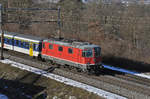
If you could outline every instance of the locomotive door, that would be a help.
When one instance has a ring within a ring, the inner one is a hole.
[[[30,43],[29,48],[29,55],[32,56],[33,56],[33,45],[34,44]]]

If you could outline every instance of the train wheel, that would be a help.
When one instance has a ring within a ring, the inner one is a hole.
[[[74,68],[72,66],[68,66],[68,69],[71,70]]]
[[[68,65],[66,64],[63,65],[64,68],[68,68]]]
[[[77,72],[82,72],[82,69],[78,68],[76,68]]]
[[[43,57],[42,60],[41,58],[42,62],[46,62],[46,61]]]
[[[63,65],[63,68],[66,68],[66,65]]]
[[[71,66],[71,69],[74,69],[74,66]]]
[[[96,73],[95,72],[93,69],[89,69],[88,71],[88,75],[92,75]]]
[[[59,64],[57,64],[57,68],[61,68],[61,65]]]
[[[55,62],[51,60],[49,60],[50,64],[55,65]]]
[[[99,70],[95,70],[95,75],[98,76],[100,75],[100,71]]]

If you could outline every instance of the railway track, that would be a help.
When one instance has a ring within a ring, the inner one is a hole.
[[[136,76],[129,74],[125,74],[125,76],[119,75],[117,75],[115,76],[121,79],[128,80],[129,81],[138,83],[144,85],[149,88],[150,88],[150,80],[146,78],[141,78],[143,77]]]
[[[57,68],[56,69],[57,65],[56,64],[54,69],[53,67],[50,63],[46,62],[38,61],[35,59],[26,55],[20,53],[9,51],[7,51],[7,55],[5,52],[5,58],[8,58],[17,62],[18,62],[33,66],[37,68],[39,68],[47,71],[52,72],[56,74],[61,75],[68,78],[79,81],[83,83],[85,83],[107,91],[115,93],[120,95],[123,96],[133,99],[149,99],[150,97],[150,89],[149,84],[150,86],[150,80],[145,78],[143,78],[128,74],[126,74],[119,72],[111,70],[105,69],[103,73],[98,76],[89,75],[77,72],[73,70],[72,69],[70,73],[70,70],[62,68],[61,69]],[[17,57],[18,54],[21,57]]]

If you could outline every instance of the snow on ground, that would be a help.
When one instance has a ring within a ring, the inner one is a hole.
[[[0,94],[0,99],[8,99],[8,97],[2,94]]]
[[[14,67],[15,67],[25,70],[32,72],[34,72],[36,74],[42,75],[44,76],[55,80],[66,84],[69,85],[76,87],[81,88],[90,92],[92,92],[98,95],[108,99],[127,99],[127,98],[111,93],[97,88],[89,85],[78,82],[64,77],[50,73],[47,72],[33,67],[30,67],[30,66],[19,63],[6,59],[4,60],[0,60],[0,62],[4,63],[9,64]]]
[[[150,79],[150,76],[148,75],[143,74],[136,72],[123,69],[114,67],[112,66],[107,65],[103,64],[104,68],[111,69],[111,70],[120,71],[121,72],[130,74],[138,76],[145,78]]]

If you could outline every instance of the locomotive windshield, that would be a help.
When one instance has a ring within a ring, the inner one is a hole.
[[[82,56],[85,57],[93,57],[93,53],[92,50],[86,50],[82,52]]]
[[[94,51],[95,57],[99,57],[100,55],[100,51],[101,51],[100,47],[96,47],[95,49],[94,47]]]

